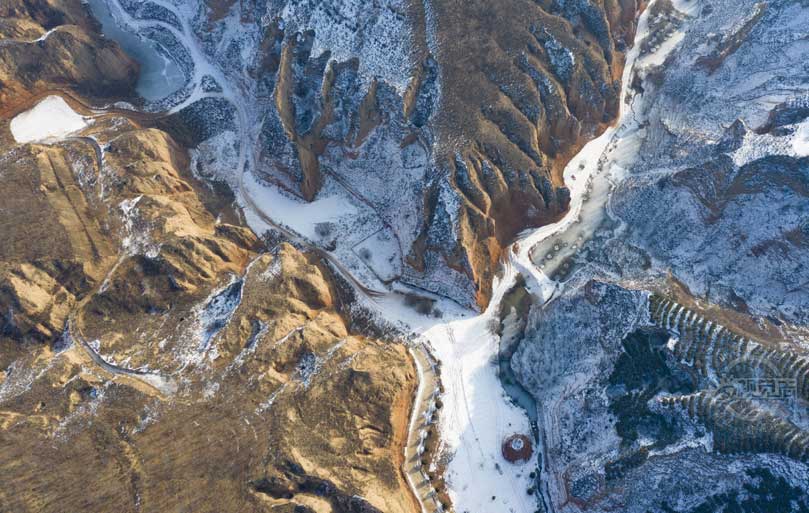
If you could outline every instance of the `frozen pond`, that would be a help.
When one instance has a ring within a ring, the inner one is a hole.
[[[93,15],[101,24],[103,33],[107,38],[115,41],[123,48],[126,53],[140,64],[140,74],[136,88],[137,93],[148,101],[158,101],[180,89],[185,83],[186,79],[182,71],[174,60],[170,59],[158,50],[157,44],[140,38],[133,33],[123,29],[116,22],[116,13],[110,11],[110,6],[103,0],[86,0]],[[112,8],[119,9],[116,3]]]

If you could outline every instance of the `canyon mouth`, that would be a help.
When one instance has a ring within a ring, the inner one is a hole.
[[[809,512],[809,8],[804,1],[650,0],[0,0],[0,235],[0,512],[546,513],[603,512]]]

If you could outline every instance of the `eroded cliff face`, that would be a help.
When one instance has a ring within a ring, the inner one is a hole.
[[[634,2],[567,2],[563,4],[521,1],[473,2],[391,0],[367,6],[357,2],[265,2],[188,6],[196,32],[215,61],[225,63],[225,74],[249,93],[258,133],[255,166],[248,170],[261,180],[308,201],[337,194],[348,199],[396,243],[390,251],[394,272],[384,274],[372,266],[372,274],[424,288],[468,305],[485,306],[490,299],[492,278],[503,249],[521,230],[555,220],[568,208],[569,196],[560,172],[571,155],[614,120],[618,110],[619,81],[628,42],[632,39],[639,5]],[[350,234],[337,237],[351,245]]]
[[[603,214],[582,208],[582,219],[593,224],[592,235],[562,259],[544,246],[533,261],[545,269],[564,261],[552,302],[533,304],[511,364],[520,382],[538,400],[538,423],[544,444],[542,495],[555,511],[687,511],[773,508],[799,512],[809,507],[805,477],[809,455],[807,305],[807,169],[808,84],[804,62],[806,6],[785,2],[765,4],[733,0],[709,3],[654,2],[648,20],[653,30],[642,42],[632,81],[632,117],[618,130],[598,159],[615,187],[605,198]]]
[[[118,339],[110,332],[96,342],[83,339],[88,330],[71,329],[72,342],[31,348],[4,367],[3,400],[3,483],[0,504],[13,511],[61,511],[68,509],[116,508],[122,511],[236,511],[418,511],[399,471],[415,373],[404,347],[348,334],[344,319],[337,313],[328,273],[295,249],[284,245],[274,255],[266,254],[256,259],[245,274],[237,305],[220,331],[204,321],[215,315],[209,301],[198,305],[202,310],[175,305],[174,315],[200,316],[193,329],[175,329],[175,339],[195,344],[189,354],[175,349],[173,339],[161,350],[139,342],[150,331],[149,316],[175,321],[169,315],[150,312],[115,318],[114,325],[130,322]],[[89,357],[84,343],[97,347],[105,360],[141,373],[126,373],[100,366]],[[185,366],[182,371],[167,372],[168,363]]]
[[[0,251],[0,446],[0,509],[12,511],[354,511],[414,512],[419,509],[400,472],[416,375],[404,345],[363,335],[372,329],[353,317],[344,299],[348,293],[320,258],[280,241],[263,241],[241,223],[228,189],[201,182],[192,175],[188,151],[159,126],[177,126],[154,116],[100,107],[119,91],[131,94],[136,68],[113,42],[103,39],[79,2],[3,3],[9,14],[0,27],[9,36],[0,42],[2,69],[0,132],[0,191],[5,196]],[[28,144],[17,143],[10,128],[10,116],[33,107],[44,93],[60,95],[68,107],[84,117],[87,127],[71,133]],[[37,69],[23,69],[17,55],[36,53]],[[32,43],[22,39],[54,29],[46,39]]]
[[[451,187],[457,203],[428,209],[428,225],[439,224],[442,215],[454,219],[456,244],[448,246],[429,227],[423,230],[416,248],[438,255],[453,268],[465,270],[474,285],[477,303],[483,307],[489,300],[492,277],[502,250],[523,228],[541,226],[560,217],[567,209],[570,195],[562,182],[561,172],[570,157],[587,141],[615,119],[618,109],[621,73],[627,42],[631,43],[638,6],[633,2],[627,4],[572,2],[559,5],[533,2],[447,2],[433,2],[434,34],[439,66],[441,94],[434,120],[437,144],[434,162]],[[439,267],[429,256],[419,259],[428,269]]]
[[[0,113],[9,116],[18,106],[27,104],[31,98],[48,91],[65,87],[81,93],[103,98],[130,98],[133,94],[133,83],[137,76],[139,66],[114,43],[100,36],[96,29],[97,23],[79,0],[54,1],[42,0],[11,0],[0,5],[0,106]]]

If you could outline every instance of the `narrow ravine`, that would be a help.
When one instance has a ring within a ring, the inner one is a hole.
[[[610,160],[610,152],[638,131],[641,123],[633,113],[634,97],[629,97],[632,73],[639,59],[640,42],[648,33],[647,10],[640,17],[634,43],[627,55],[623,73],[619,118],[603,134],[588,143],[567,165],[563,177],[571,192],[570,211],[559,221],[521,235],[512,246],[494,286],[491,301],[483,314],[468,310],[447,299],[434,298],[439,315],[422,315],[406,303],[402,290],[382,292],[368,288],[334,254],[304,243],[328,260],[351,284],[365,303],[387,321],[396,322],[417,335],[413,344],[422,384],[413,409],[404,472],[425,510],[434,511],[440,505],[424,501],[423,484],[412,460],[415,441],[422,439],[425,425],[418,417],[431,410],[430,401],[435,401],[436,378],[426,364],[432,356],[440,362],[443,390],[439,429],[443,454],[451,455],[444,474],[455,511],[485,511],[489,513],[533,513],[543,506],[551,511],[560,495],[555,479],[542,468],[540,493],[526,493],[536,485],[537,457],[541,461],[545,446],[554,439],[542,430],[541,413],[538,430],[525,410],[517,405],[501,383],[498,370],[499,337],[495,329],[502,299],[521,275],[538,305],[552,300],[564,282],[552,278],[554,271],[593,234],[602,220],[615,177],[620,175],[620,167]],[[185,47],[193,61],[194,73],[187,85],[192,92],[170,111],[174,112],[205,96],[199,84],[204,75],[213,75],[224,91],[218,94],[235,106],[240,151],[232,183],[249,225],[259,234],[268,227],[279,229],[294,241],[307,240],[289,229],[282,219],[275,219],[245,185],[245,175],[255,169],[256,126],[246,94],[207,58],[195,37],[187,17],[169,2],[156,2],[175,13],[182,22],[182,30],[160,21],[135,19],[126,14],[117,0],[105,0],[121,17],[129,31],[155,24],[172,32]],[[515,433],[533,437],[537,430],[541,440],[534,440],[539,449],[530,461],[514,464],[507,462],[500,451],[504,440]],[[659,52],[671,51],[663,45]]]
[[[534,298],[534,304],[545,304],[553,299],[565,282],[554,276],[554,271],[591,237],[605,217],[611,191],[622,175],[621,159],[633,159],[632,150],[617,152],[623,142],[636,136],[643,126],[637,114],[639,99],[630,90],[633,73],[645,63],[660,63],[675,45],[661,45],[648,54],[640,55],[640,43],[648,34],[648,16],[650,4],[640,16],[633,46],[628,53],[623,73],[619,116],[613,125],[583,147],[564,169],[564,180],[572,192],[569,212],[560,221],[523,234],[512,246],[507,260],[494,287],[492,299],[486,311],[479,315],[455,309],[449,301],[443,301],[441,306],[448,313],[441,322],[429,321],[414,315],[402,315],[406,309],[389,304],[381,309],[387,319],[398,318],[422,335],[442,365],[442,379],[445,389],[440,428],[446,450],[454,455],[447,468],[446,476],[455,511],[521,512],[532,513],[540,508],[552,511],[563,494],[555,477],[548,474],[545,464],[540,465],[540,500],[526,492],[534,483],[528,475],[537,468],[535,461],[521,465],[509,464],[500,453],[503,439],[514,433],[532,434],[530,419],[537,417],[516,406],[498,378],[498,336],[493,331],[503,297],[521,275]],[[546,446],[553,443],[553,436],[543,432],[541,416],[553,413],[544,411],[539,402],[539,462],[543,461]]]

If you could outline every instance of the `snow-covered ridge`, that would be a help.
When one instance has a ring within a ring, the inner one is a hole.
[[[443,363],[445,391],[441,427],[444,446],[452,457],[447,468],[447,479],[457,511],[532,512],[537,508],[536,497],[527,495],[532,466],[507,464],[500,453],[500,442],[511,433],[531,431],[526,414],[510,402],[499,381],[495,363],[498,339],[490,328],[503,296],[519,275],[525,277],[529,290],[544,302],[556,296],[559,286],[528,255],[533,247],[542,259],[552,249],[558,255],[560,247],[578,247],[599,228],[608,211],[613,181],[625,178],[640,152],[641,138],[648,129],[637,97],[629,104],[622,103],[618,124],[585,147],[564,172],[572,194],[570,213],[561,221],[523,236],[494,287],[490,306],[481,316],[445,300],[436,300],[443,317],[418,315],[395,293],[368,301],[387,320],[398,320],[414,331]],[[409,226],[404,219],[384,219],[354,195],[352,189],[370,190],[373,178],[351,172],[351,156],[337,151],[325,159],[339,179],[328,176],[317,200],[305,204],[256,178],[258,137],[264,114],[253,102],[257,92],[241,73],[251,66],[256,32],[239,33],[243,26],[233,9],[211,38],[200,34],[198,3],[189,1],[180,8],[162,0],[159,4],[177,14],[181,25],[160,25],[184,46],[195,67],[186,98],[170,110],[175,113],[204,97],[222,97],[236,108],[236,127],[200,149],[195,160],[211,175],[231,171],[227,176],[245,210],[247,221],[258,233],[279,225],[301,235],[302,244],[320,248],[337,244],[327,255],[356,282],[378,284],[397,274],[395,261],[402,258],[402,244],[396,245],[388,225]],[[263,22],[275,21],[283,32],[315,31],[313,58],[330,50],[332,60],[347,60],[359,55],[360,77],[378,76],[402,90],[407,58],[394,51],[379,55],[386,37],[406,35],[407,27],[394,24],[396,9],[388,9],[377,26],[361,30],[364,35],[385,31],[377,41],[357,37],[354,18],[363,6],[355,1],[322,3],[312,11],[309,3],[290,1],[279,11],[267,12]],[[415,183],[425,178],[417,171],[428,166],[415,144],[405,153],[384,141],[375,141],[372,136],[368,142],[382,155],[375,161],[383,170],[407,169]],[[634,64],[657,67],[689,40],[679,30],[642,56],[636,44],[629,53],[623,79],[622,100],[629,90]],[[440,207],[446,211],[441,223],[457,224],[457,197],[442,189],[439,195]],[[809,130],[801,124],[787,141],[795,154],[805,152]],[[210,152],[227,152],[228,164],[205,167]],[[395,183],[382,181],[380,185],[403,197],[409,182]],[[649,19],[641,18],[636,41],[648,35]],[[556,54],[560,74],[570,63],[565,52]],[[545,495],[552,502],[561,495],[558,481]],[[154,20],[128,20],[140,30],[155,24]],[[227,317],[227,308],[222,315],[215,315],[210,325],[215,327]],[[336,237],[332,231],[339,224],[345,237]],[[683,10],[696,14],[698,1]],[[203,85],[207,77],[219,87]],[[403,217],[420,213],[399,210]],[[762,141],[750,135],[752,145]],[[360,176],[359,187],[350,179]]]
[[[792,2],[771,2],[739,46],[712,72],[693,67],[701,56],[712,55],[737,28],[748,22],[757,5],[754,1],[723,0],[701,8],[701,15],[688,19],[688,34],[668,59],[661,82],[645,93],[644,108],[639,112],[648,122],[634,152],[640,156],[626,166],[627,179],[620,183],[611,201],[615,219],[626,227],[625,242],[635,245],[684,283],[694,295],[726,307],[742,301],[751,314],[805,324],[809,296],[804,285],[809,278],[806,247],[790,242],[806,231],[807,201],[800,188],[807,182],[807,136],[809,128],[804,102],[809,92],[809,77],[806,66],[808,8]],[[785,179],[795,187],[783,187]]]
[[[447,466],[446,477],[455,509],[459,511],[516,512],[533,513],[538,507],[538,494],[526,495],[526,490],[535,484],[529,473],[537,469],[533,464],[511,464],[503,458],[500,447],[506,437],[515,433],[532,433],[527,413],[514,404],[499,380],[496,363],[499,337],[491,329],[505,294],[521,274],[540,304],[553,298],[559,285],[533,263],[530,256],[531,249],[545,241],[551,241],[583,225],[596,225],[600,219],[607,196],[606,190],[592,208],[583,208],[590,192],[592,179],[599,179],[608,186],[608,173],[602,173],[600,165],[616,135],[630,132],[631,105],[621,103],[620,116],[616,123],[601,136],[587,144],[565,169],[565,180],[571,188],[571,206],[567,215],[560,221],[525,234],[513,245],[501,277],[494,286],[491,302],[484,313],[477,315],[445,300],[438,303],[444,315],[440,320],[428,320],[409,311],[390,298],[380,302],[382,315],[389,319],[398,319],[422,336],[442,365],[442,378],[446,391],[442,397],[444,408],[440,427],[445,448],[453,457]],[[628,54],[623,77],[621,99],[628,93],[634,66],[639,54],[637,44]],[[647,24],[645,12],[640,21],[636,42],[646,37]],[[545,497],[552,500],[554,493]]]
[[[771,134],[760,134],[750,131],[745,134],[740,146],[731,156],[735,165],[740,167],[761,158],[773,155],[781,155],[799,158],[809,156],[809,120],[805,120],[799,123],[781,126],[782,131],[789,131],[789,135],[775,136]]]
[[[393,85],[401,95],[407,86],[413,65],[408,51],[412,34],[405,14],[408,8],[406,0],[386,0],[371,3],[361,0],[343,0],[328,2],[314,2],[302,0],[288,0],[280,12],[267,11],[266,19],[280,18],[284,30],[295,32],[314,31],[316,37],[311,55],[315,58],[327,50],[336,61],[346,61],[353,58],[359,58],[359,71],[366,83],[375,78]]]

